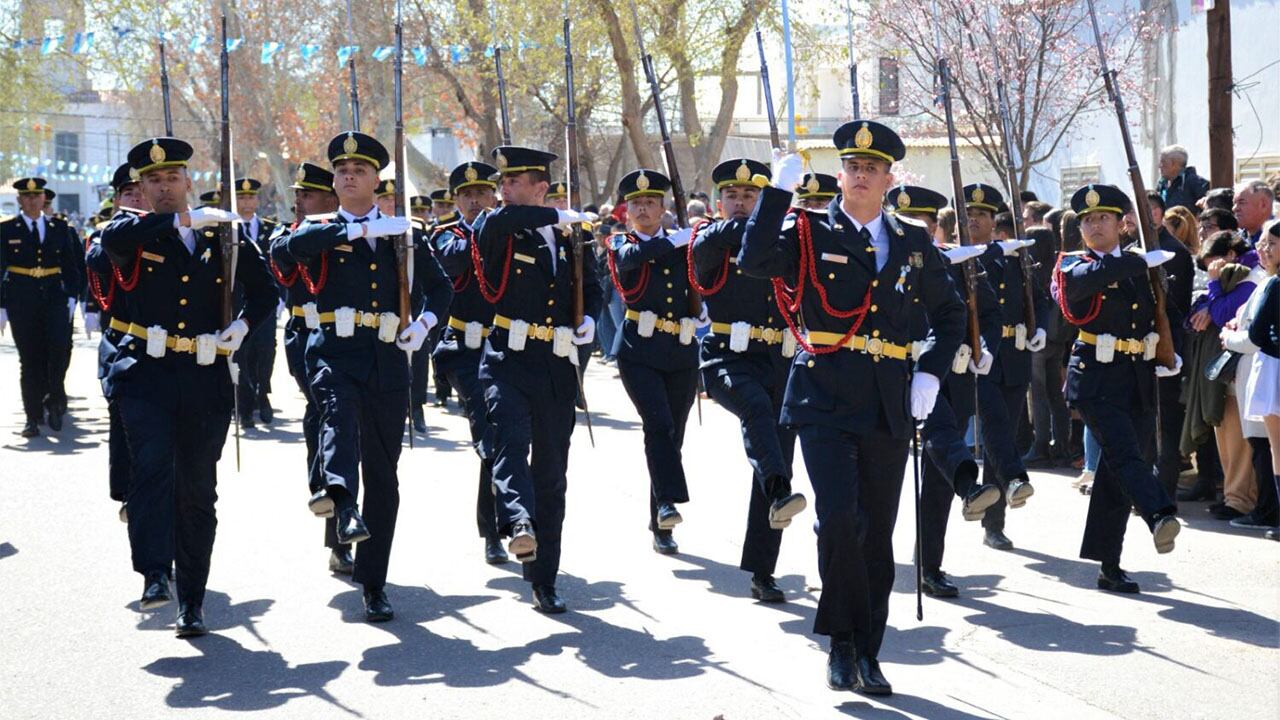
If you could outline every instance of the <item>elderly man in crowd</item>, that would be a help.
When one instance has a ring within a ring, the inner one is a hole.
[[[1233,211],[1240,229],[1245,234],[1251,248],[1256,244],[1261,234],[1263,225],[1273,217],[1275,197],[1273,190],[1263,180],[1254,180],[1240,183],[1236,188],[1234,196]]]
[[[1161,149],[1159,160],[1159,168],[1160,178],[1157,183],[1155,191],[1160,195],[1165,210],[1179,205],[1195,211],[1197,201],[1204,197],[1209,189],[1209,182],[1197,174],[1195,168],[1188,165],[1188,152],[1183,146],[1174,144]]]

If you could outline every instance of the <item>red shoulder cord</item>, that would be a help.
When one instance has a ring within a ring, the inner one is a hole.
[[[309,271],[303,263],[298,263],[296,267],[298,276],[303,280],[304,285],[312,296],[317,297],[327,282],[328,268],[328,250],[320,252],[320,272],[318,280],[313,279]],[[319,224],[327,224],[328,220],[322,220]]]
[[[776,303],[791,332],[803,350],[813,355],[823,355],[837,352],[858,332],[868,313],[871,303],[871,289],[869,285],[861,305],[846,311],[837,310],[829,304],[826,289],[820,281],[817,273],[810,227],[806,212],[795,213],[799,254],[796,288],[788,287],[781,277],[772,278]],[[806,282],[806,274],[818,295],[823,311],[830,316],[840,319],[854,318],[852,325],[836,345],[816,347],[807,342],[800,331],[794,316],[800,311]]]
[[[730,253],[728,249],[725,250],[721,265],[721,270],[716,280],[708,287],[704,287],[699,284],[696,277],[696,268],[694,256],[694,245],[698,234],[701,229],[711,222],[704,220],[693,224],[691,238],[687,248],[687,266],[688,282],[695,292],[705,298],[720,292],[727,280],[730,261]]]
[[[107,281],[109,286],[107,291],[103,294],[102,287],[102,281],[100,275],[90,269],[86,274],[90,293],[103,311],[109,311],[114,301],[116,283],[114,275],[107,275]],[[92,245],[91,239],[87,237],[85,241],[85,251],[88,252]]]
[[[464,271],[460,276],[452,281],[453,288],[455,293],[461,293],[470,283],[473,273]],[[455,227],[450,229],[454,234],[465,241],[468,240],[467,236],[457,228]]]
[[[132,274],[127,281],[123,276],[119,267],[113,263],[113,275],[114,279],[123,290],[130,293],[136,286],[140,280],[141,259],[143,251],[141,245],[136,250]]]
[[[269,268],[279,284],[286,288],[291,288],[296,282],[300,274],[300,265],[295,266],[294,272],[287,276],[283,275],[273,257],[268,256]],[[290,234],[296,229],[298,223],[296,222],[289,227]]]
[[[509,235],[507,239],[506,254],[502,271],[500,283],[496,289],[486,279],[482,258],[479,251],[478,242],[472,239],[471,246],[472,263],[474,271],[482,297],[490,304],[497,304],[505,294],[509,282],[511,261],[513,256],[513,237]]]
[[[645,293],[650,277],[651,270],[648,262],[642,265],[636,285],[629,289],[623,287],[616,265],[616,251],[609,245],[607,252],[607,261],[611,279],[622,300],[626,304],[631,304],[639,300]],[[639,242],[633,235],[627,235],[627,242],[633,244]]]
[[[1080,326],[1087,324],[1096,318],[1100,312],[1102,304],[1101,293],[1095,294],[1090,301],[1090,307],[1083,318],[1076,317],[1070,312],[1065,285],[1065,275],[1062,271],[1062,262],[1066,257],[1065,253],[1060,253],[1054,271],[1054,281],[1059,290],[1057,299],[1059,307],[1065,319],[1073,325]],[[1085,254],[1081,259],[1085,262],[1092,262],[1093,258]]]

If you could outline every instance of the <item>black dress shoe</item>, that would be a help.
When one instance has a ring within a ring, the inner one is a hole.
[[[144,575],[144,591],[140,600],[140,609],[145,610],[153,610],[168,604],[172,599],[168,575],[162,572],[154,573]]]
[[[828,687],[834,690],[852,690],[855,685],[855,667],[852,640],[833,640],[829,652],[827,672],[827,681]]]
[[[47,423],[51,430],[60,432],[63,426],[62,417],[62,411],[55,409],[49,409],[47,415]]]
[[[337,512],[336,519],[336,537],[339,544],[346,545],[352,545],[369,539],[371,536],[363,520],[354,506]]]
[[[370,589],[366,588],[363,595],[366,620],[371,623],[378,623],[390,621],[394,618],[394,612],[389,602],[384,588]]]
[[[999,530],[993,530],[987,529],[984,534],[984,544],[994,549],[1004,551],[1008,551],[1014,548],[1012,541]]]
[[[492,565],[500,565],[508,562],[509,557],[500,540],[496,538],[487,538],[485,541],[485,563]]]
[[[763,603],[783,603],[787,600],[782,590],[777,586],[775,578],[771,575],[765,574],[753,574],[751,582],[751,594],[753,598]]]
[[[1116,564],[1104,563],[1101,568],[1097,581],[1098,588],[1109,592],[1131,594],[1139,593],[1140,589],[1138,583],[1134,581]]]
[[[1171,552],[1174,548],[1176,536],[1180,533],[1181,525],[1173,515],[1165,515],[1155,517],[1153,524],[1153,540],[1157,553],[1162,554]]]
[[[1024,466],[1029,469],[1041,469],[1054,467],[1056,464],[1055,460],[1047,450],[1033,449],[1021,457],[1021,460]]]
[[[308,502],[308,508],[316,517],[325,518],[333,517],[335,508],[334,500],[323,489],[313,493]]]
[[[354,561],[350,551],[333,549],[330,555],[328,565],[330,572],[345,575],[352,575],[354,571]]]
[[[1264,533],[1264,537],[1269,540],[1280,541],[1280,528],[1271,528]]]
[[[255,425],[252,415],[241,415],[239,423],[242,430],[254,429]]]
[[[998,486],[994,484],[983,484],[972,491],[965,500],[962,506],[962,515],[965,521],[973,521],[980,520],[988,509],[1001,500],[1001,492]]]
[[[121,503],[118,513],[118,517],[122,523],[128,523],[127,503]]]
[[[941,570],[923,573],[921,586],[924,594],[937,598],[951,598],[958,597],[960,591],[947,577]]]
[[[545,614],[560,614],[566,612],[567,608],[563,601],[558,595],[554,585],[533,585],[534,607],[536,610]]]
[[[25,438],[30,438],[38,436],[40,435],[37,422],[29,419],[24,425],[20,433],[21,436]]]
[[[656,517],[657,526],[659,530],[670,530],[682,522],[683,518],[673,503],[660,503],[657,508]]]
[[[865,656],[858,659],[857,666],[858,679],[856,688],[858,692],[869,695],[887,696],[892,694],[892,687],[880,670],[878,660]]]
[[[668,555],[673,555],[679,553],[679,547],[674,538],[672,531],[668,530],[659,530],[654,532],[652,546],[654,551],[659,554]]]
[[[1034,494],[1034,489],[1029,480],[1023,479],[1014,479],[1009,482],[1006,495],[1008,507],[1012,509],[1020,508],[1024,506],[1029,498]]]
[[[509,551],[520,563],[531,563],[537,560],[537,541],[531,522],[521,521],[513,524],[511,531],[511,539],[508,544]]]
[[[1224,504],[1222,506],[1214,509],[1210,514],[1216,519],[1226,521],[1234,520],[1244,516],[1244,513],[1228,505]]]
[[[784,529],[790,525],[793,517],[803,512],[807,505],[807,501],[804,495],[799,493],[791,493],[772,502],[768,514],[770,528],[777,530]]]
[[[259,416],[263,423],[269,425],[273,423],[274,419],[274,410],[266,399],[262,399],[259,403],[258,410]]]
[[[202,607],[195,605],[184,604],[180,605],[175,628],[175,633],[178,638],[190,638],[203,636],[208,634],[208,630],[203,620]]]
[[[1213,483],[1198,480],[1191,486],[1177,491],[1177,501],[1184,502],[1211,501],[1215,499],[1216,493]]]
[[[434,402],[434,406],[440,408],[445,408],[447,405],[447,398],[441,397],[437,397]]]
[[[422,405],[415,405],[412,412],[412,426],[414,431],[420,433],[426,433],[428,428],[425,419],[424,411]]]

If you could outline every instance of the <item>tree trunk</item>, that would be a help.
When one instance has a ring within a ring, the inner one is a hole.
[[[643,122],[642,103],[636,78],[636,69],[631,52],[628,47],[620,19],[610,0],[592,0],[605,23],[622,87],[621,93],[623,105],[621,117],[623,126],[634,150],[639,164],[644,167],[653,168],[657,167],[653,150],[644,130]]]

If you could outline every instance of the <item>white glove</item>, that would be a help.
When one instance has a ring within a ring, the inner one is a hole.
[[[968,365],[968,370],[976,375],[987,375],[991,371],[994,361],[994,356],[985,346],[981,349],[981,353],[976,364],[971,356]]]
[[[666,236],[675,248],[680,248],[688,246],[692,238],[692,228],[682,228],[671,233]]]
[[[910,390],[911,413],[916,420],[923,421],[931,414],[940,386],[939,378],[929,373],[923,372],[916,372],[913,377]]]
[[[1045,330],[1037,328],[1033,336],[1027,342],[1026,348],[1032,352],[1038,352],[1044,349],[1047,341],[1047,334]]]
[[[429,331],[429,327],[421,319],[409,324],[400,334],[396,342],[396,346],[407,353],[414,353],[421,349],[427,338]]]
[[[211,207],[204,207],[195,209],[189,211],[189,217],[190,227],[194,229],[205,227],[222,223],[229,223],[239,219],[238,215],[227,210]]]
[[[705,303],[704,302],[700,316],[696,320],[696,326],[700,329],[708,327],[711,323]]]
[[[794,192],[804,173],[802,157],[796,153],[786,153],[776,147],[772,152],[772,178],[774,187],[790,192]]]
[[[1149,268],[1154,268],[1159,266],[1175,257],[1175,252],[1164,250],[1154,250],[1145,253],[1144,257]]]
[[[573,344],[578,346],[590,344],[594,340],[595,330],[595,323],[593,318],[589,316],[584,316],[583,322],[576,330],[573,339]]]
[[[1180,372],[1182,367],[1182,360],[1180,355],[1175,354],[1175,367],[1171,369],[1159,364],[1156,365],[1155,373],[1158,378],[1164,378],[1177,376]]]
[[[392,216],[384,216],[370,220],[365,223],[348,223],[346,227],[348,239],[353,240],[364,237],[369,238],[404,235],[410,230],[411,224],[409,218]]]
[[[1019,250],[1034,245],[1035,240],[1008,240],[1006,241],[999,241],[996,243],[1001,249],[1005,256],[1016,256]]]
[[[0,307],[0,335],[2,335],[7,325],[8,321],[7,311]]]
[[[587,222],[594,222],[598,217],[591,213],[586,213],[573,210],[561,210],[557,209],[558,224],[567,224]]]
[[[982,245],[960,246],[944,250],[942,254],[947,257],[951,264],[959,264],[972,258],[978,257],[985,253],[987,249],[987,245]]]
[[[235,352],[240,348],[249,331],[249,327],[243,319],[238,319],[233,321],[230,325],[219,334],[216,341],[219,348],[221,348],[229,352]]]
[[[101,333],[100,313],[94,312],[84,312],[82,307],[82,313],[84,320],[85,329],[87,333]]]

